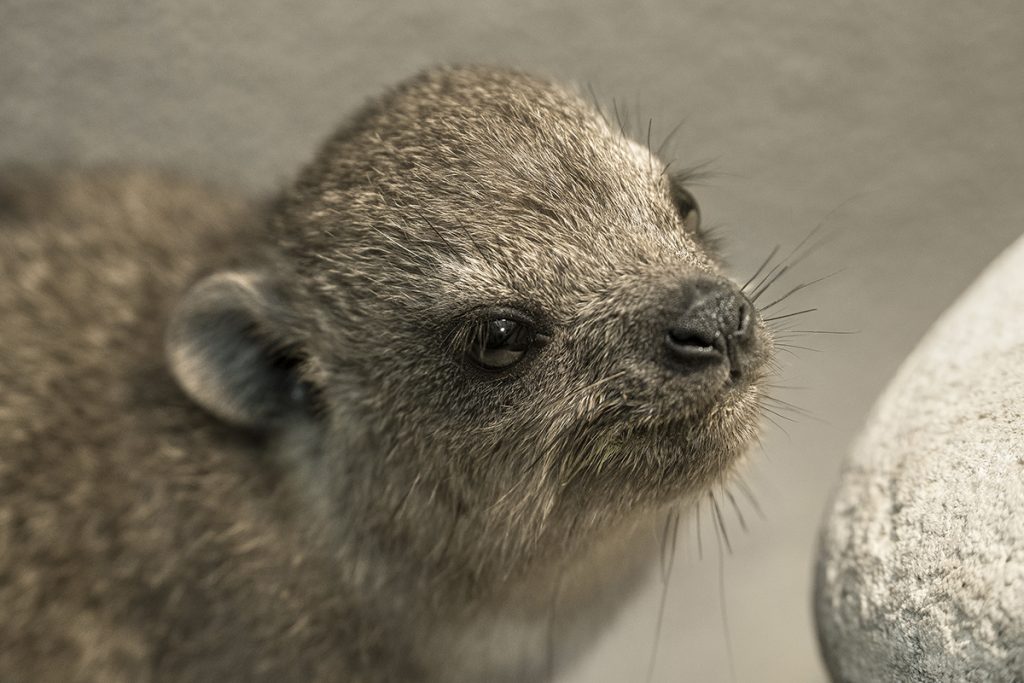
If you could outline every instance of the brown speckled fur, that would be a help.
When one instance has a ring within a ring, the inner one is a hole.
[[[757,381],[770,347],[764,328],[745,383],[724,388],[720,376],[679,377],[658,363],[656,342],[679,280],[695,273],[718,273],[718,264],[675,214],[662,162],[621,136],[575,95],[541,80],[502,70],[459,68],[428,71],[368,105],[328,143],[291,189],[267,207],[161,174],[112,170],[37,172],[11,168],[0,182],[0,681],[389,681],[536,680],[546,668],[549,626],[569,653],[583,644],[639,577],[653,524],[676,502],[699,494],[728,474],[757,429]],[[288,323],[272,330],[274,344],[294,355],[316,402],[256,431],[226,425],[192,402],[178,387],[163,355],[167,324],[189,287],[204,275],[227,270],[263,273],[279,291]],[[524,309],[550,330],[551,343],[498,380],[472,375],[457,354],[458,324],[481,305]]]

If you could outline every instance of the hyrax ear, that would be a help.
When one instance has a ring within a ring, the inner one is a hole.
[[[227,422],[257,429],[271,429],[288,415],[305,407],[307,399],[305,388],[297,373],[299,361],[285,306],[273,279],[261,272],[223,272],[209,276],[195,284],[187,293],[174,312],[166,335],[166,350],[171,371],[184,391],[202,407]]]

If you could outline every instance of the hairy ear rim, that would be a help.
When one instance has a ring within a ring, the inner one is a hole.
[[[165,352],[172,373],[185,393],[200,406],[226,422],[255,429],[269,429],[295,404],[294,370],[278,364],[280,350],[287,347],[288,328],[282,313],[282,304],[272,279],[259,271],[228,271],[211,275],[192,286],[173,313],[165,339]]]

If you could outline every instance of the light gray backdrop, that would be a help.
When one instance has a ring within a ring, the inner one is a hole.
[[[163,164],[261,191],[285,182],[341,117],[381,88],[432,62],[479,61],[516,65],[593,87],[601,97],[631,110],[642,131],[652,117],[655,140],[685,118],[672,152],[682,165],[709,160],[719,175],[697,191],[707,221],[722,225],[738,278],[750,273],[776,242],[792,246],[820,221],[832,239],[798,269],[804,279],[842,271],[794,304],[821,308],[802,328],[858,330],[857,336],[805,339],[820,352],[798,351],[780,383],[805,387],[782,395],[818,416],[770,426],[749,476],[767,517],[761,521],[746,504],[749,534],[727,513],[734,552],[723,560],[724,594],[720,592],[718,551],[710,526],[703,527],[704,559],[698,559],[692,523],[680,539],[654,681],[822,682],[809,607],[814,546],[819,519],[842,456],[886,380],[930,323],[991,258],[1024,229],[1024,5],[1014,0],[977,3],[925,0],[838,2],[803,0],[576,2],[274,2],[270,0],[181,0],[171,3],[63,0],[0,0],[0,161],[108,160]],[[571,680],[603,683],[644,680],[655,626],[659,589],[655,584],[613,627]]]

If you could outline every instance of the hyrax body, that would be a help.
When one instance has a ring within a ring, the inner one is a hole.
[[[756,310],[720,270],[703,239],[693,198],[646,148],[626,139],[576,96],[542,80],[498,69],[460,68],[427,71],[374,101],[331,138],[289,191],[265,206],[164,176],[126,171],[7,172],[0,187],[0,681],[486,681],[542,679],[552,661],[567,662],[643,573],[654,526],[667,510],[727,477],[757,429],[758,388],[771,346]]]

